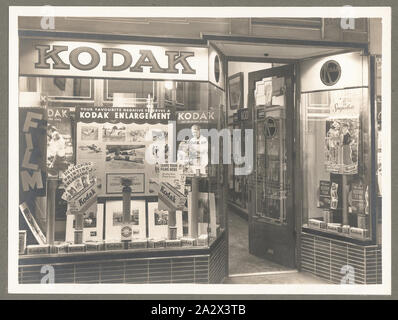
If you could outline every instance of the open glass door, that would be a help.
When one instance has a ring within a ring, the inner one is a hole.
[[[252,109],[254,124],[254,134],[255,140],[254,144],[255,162],[250,193],[251,197],[249,215],[249,250],[251,254],[276,262],[287,267],[295,268],[295,253],[296,249],[295,232],[295,217],[293,205],[293,153],[294,131],[294,84],[293,80],[294,70],[293,64],[249,73],[249,105]]]

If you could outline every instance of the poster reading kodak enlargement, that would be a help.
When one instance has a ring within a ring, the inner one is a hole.
[[[141,196],[146,195],[157,195],[157,191],[150,187],[150,177],[156,176],[156,169],[163,158],[168,158],[168,121],[172,120],[172,115],[170,111],[165,109],[156,109],[120,107],[105,107],[101,108],[81,107],[76,109],[77,133],[77,163],[89,161],[93,163],[98,174],[97,180],[99,196],[120,196],[122,188],[119,177],[127,175],[133,179],[132,194]],[[158,141],[165,141],[164,150],[159,149]]]

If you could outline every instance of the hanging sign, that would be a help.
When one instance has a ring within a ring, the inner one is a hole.
[[[116,45],[108,43],[81,42],[73,41],[55,41],[31,39],[22,39],[20,46],[20,75],[80,76],[91,77],[135,78],[146,79],[191,80],[208,81],[208,48],[188,47],[171,47],[127,44],[121,45]]]

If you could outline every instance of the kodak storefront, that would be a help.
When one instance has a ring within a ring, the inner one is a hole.
[[[211,47],[185,47],[169,45],[164,46],[67,41],[55,41],[48,39],[20,38],[19,117],[20,146],[19,283],[40,283],[42,278],[41,268],[44,264],[54,266],[55,283],[168,283],[172,282],[193,283],[220,283],[227,273],[227,242],[225,232],[225,193],[223,189],[224,166],[210,159],[211,143],[205,134],[206,129],[223,129],[225,119],[225,91],[224,59]]]

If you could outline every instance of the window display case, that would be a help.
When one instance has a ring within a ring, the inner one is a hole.
[[[303,206],[303,227],[315,229],[353,239],[372,240],[372,224],[370,200],[371,170],[370,123],[368,88],[354,88],[306,93],[301,95],[302,106],[301,111],[301,139],[303,147]]]
[[[21,156],[20,169],[28,172],[20,185],[20,271],[32,262],[61,261],[77,261],[85,263],[96,255],[99,260],[106,264],[116,253],[124,259],[159,259],[166,257],[178,268],[180,262],[176,257],[189,257],[196,274],[186,282],[198,279],[208,282],[222,276],[224,271],[217,267],[214,274],[207,269],[215,267],[213,263],[201,265],[200,259],[208,259],[217,248],[224,248],[217,251],[225,259],[225,216],[224,167],[222,163],[222,142],[211,137],[210,132],[225,128],[225,91],[222,85],[224,75],[220,76],[220,65],[218,68],[219,82],[188,80],[90,78],[51,76],[51,71],[45,76],[20,75],[20,109],[21,152],[26,149],[29,154]],[[24,140],[26,131],[32,135],[31,140]],[[183,61],[182,66],[188,69],[189,63]]]
[[[72,244],[97,241],[123,241],[123,225],[132,225],[131,241],[139,241],[142,249],[142,241],[148,241],[148,247],[152,247],[155,240],[163,246],[208,246],[222,232],[224,225],[221,185],[223,181],[222,164],[210,162],[212,144],[208,136],[208,130],[222,128],[224,124],[224,91],[210,84],[200,83],[185,83],[188,104],[177,107],[181,111],[176,111],[176,103],[170,105],[165,98],[168,89],[167,81],[134,81],[144,83],[139,87],[149,89],[134,96],[122,88],[130,88],[133,80],[118,80],[122,92],[117,92],[113,88],[112,105],[108,107],[80,106],[69,108],[54,100],[51,107],[45,102],[40,109],[47,114],[47,148],[47,176],[57,180],[57,189],[61,196],[55,207],[57,213],[62,206],[67,208],[65,230],[57,232],[57,241]],[[83,201],[82,195],[89,196],[84,183],[88,183],[93,178],[96,199],[90,207],[84,205],[83,219],[83,234],[80,240],[75,237],[77,220],[74,200]],[[36,211],[45,211],[44,207],[34,207],[38,210],[29,209],[34,220]],[[28,82],[42,82],[43,78],[24,78]],[[105,106],[110,99],[109,94],[104,90]],[[127,204],[125,197],[130,197],[131,204]],[[125,214],[125,210],[130,210],[130,216]],[[105,84],[116,80],[104,80]],[[48,222],[40,216],[44,225]]]

